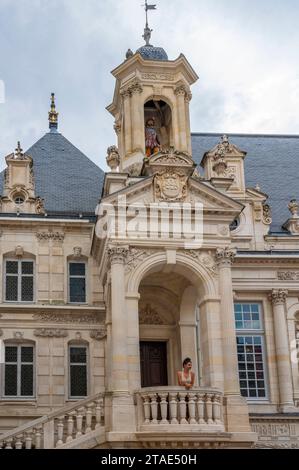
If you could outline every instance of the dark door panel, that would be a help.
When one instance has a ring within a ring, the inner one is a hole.
[[[167,373],[167,353],[166,342],[142,341],[140,344],[141,377],[141,387],[163,386],[168,386]]]

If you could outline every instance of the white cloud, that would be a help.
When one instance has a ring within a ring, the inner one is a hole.
[[[0,77],[6,84],[6,104],[0,104],[0,159],[15,148],[16,141],[22,139],[24,148],[31,146],[47,129],[47,115],[50,93],[55,90],[60,118],[60,131],[98,164],[104,167],[106,148],[115,142],[112,118],[105,109],[112,99],[114,83],[110,71],[122,61],[128,48],[135,50],[143,43],[144,13],[139,0],[0,0],[0,27],[2,35],[0,46]],[[192,131],[270,133],[299,133],[298,103],[299,99],[299,67],[297,63],[299,36],[297,21],[299,6],[296,0],[250,0],[208,0],[157,0],[158,11],[150,12],[150,24],[153,30],[152,44],[163,46],[172,60],[183,52],[201,78],[193,88],[193,99],[191,103]]]

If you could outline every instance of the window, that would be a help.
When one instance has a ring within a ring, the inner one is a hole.
[[[71,345],[69,348],[69,361],[70,391],[70,398],[82,398],[87,396],[87,346],[83,346]]]
[[[5,348],[4,381],[4,397],[21,398],[32,398],[34,395],[34,347],[30,345],[6,345]]]
[[[33,302],[34,298],[34,261],[12,260],[6,260],[5,265],[6,272],[5,273],[5,300],[11,302]]]
[[[70,262],[69,265],[69,302],[74,303],[86,303],[86,263]]]
[[[238,356],[239,376],[241,395],[249,399],[265,399],[267,395],[266,392],[265,366],[264,357],[264,333],[262,325],[261,312],[260,304],[254,303],[237,303],[234,305],[235,315],[235,320],[237,335],[237,350]]]

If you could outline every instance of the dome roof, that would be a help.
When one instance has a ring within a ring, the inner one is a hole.
[[[149,60],[153,60],[168,61],[168,57],[167,54],[163,48],[159,47],[155,47],[151,45],[145,45],[141,47],[135,52],[139,52],[143,58]]]

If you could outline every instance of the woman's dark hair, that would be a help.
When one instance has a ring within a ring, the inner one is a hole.
[[[192,362],[191,358],[188,357],[184,359],[183,364],[183,368],[187,363]]]

